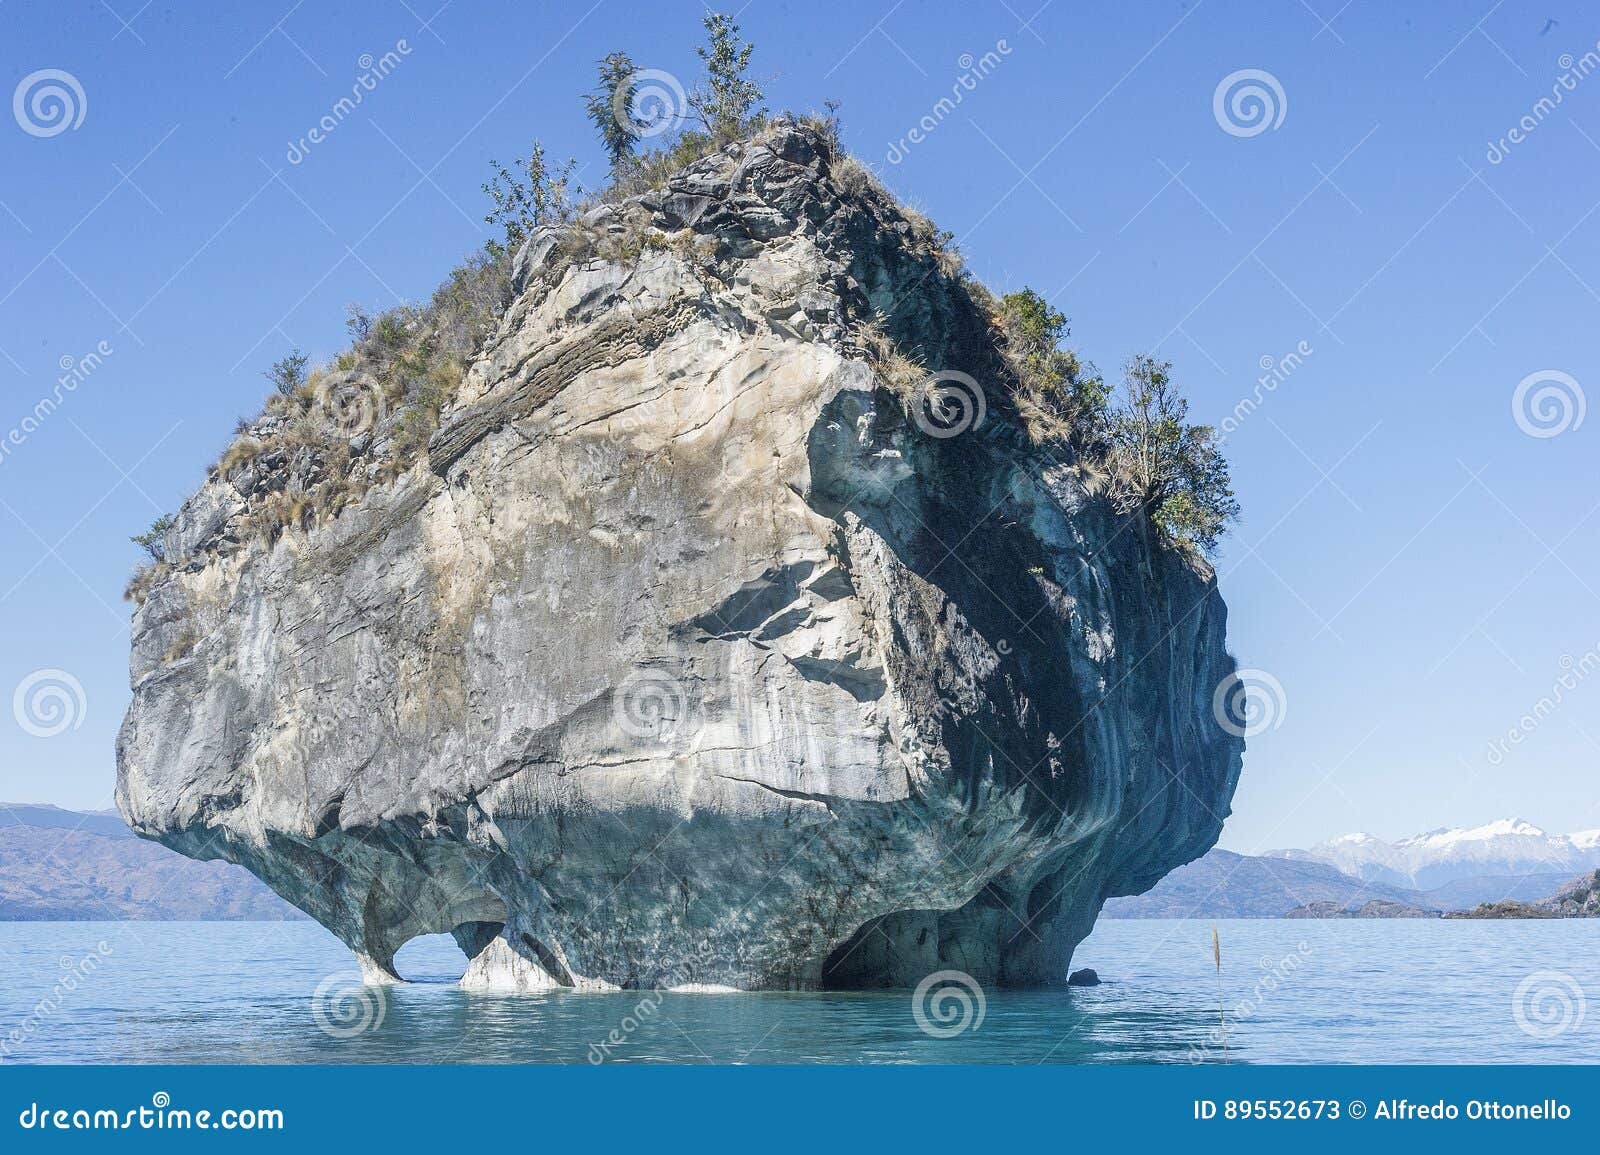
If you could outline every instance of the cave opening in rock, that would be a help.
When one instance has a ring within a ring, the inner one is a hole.
[[[421,934],[407,941],[395,954],[394,969],[406,982],[424,983],[454,983],[459,981],[465,972],[469,960],[454,936],[450,933]]]

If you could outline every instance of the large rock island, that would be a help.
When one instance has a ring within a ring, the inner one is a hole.
[[[1224,646],[1225,609],[1208,566],[1114,504],[1095,465],[1030,434],[987,293],[963,273],[927,220],[900,207],[817,126],[782,120],[652,183],[531,234],[483,335],[459,346],[426,310],[362,329],[358,348],[254,422],[164,533],[159,563],[135,582],[131,705],[118,742],[118,806],[136,831],[195,857],[239,862],[348,943],[372,981],[393,981],[395,951],[416,934],[452,932],[471,960],[464,984],[481,990],[693,985],[756,989],[910,985],[944,967],[1001,985],[1065,984],[1072,954],[1107,897],[1138,893],[1214,844],[1238,777],[1244,740],[1216,714],[1235,667]]]

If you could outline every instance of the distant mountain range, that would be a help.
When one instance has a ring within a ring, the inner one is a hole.
[[[1573,881],[1574,876],[1600,866],[1600,830],[1553,836],[1520,819],[1507,819],[1468,829],[1440,829],[1391,844],[1367,834],[1346,835],[1304,850],[1278,850],[1254,857],[1217,849],[1171,873],[1144,895],[1108,900],[1102,916],[1116,918],[1176,918],[1281,917],[1303,907],[1332,903],[1350,910],[1374,901],[1433,911],[1464,911],[1489,903],[1540,903]]]
[[[1243,855],[1215,848],[1199,859],[1173,871],[1144,895],[1109,899],[1103,907],[1102,918],[1275,918],[1299,906],[1322,901],[1356,905],[1373,898],[1404,902],[1397,887],[1365,883],[1322,863]]]
[[[1425,890],[1473,877],[1554,874],[1568,878],[1600,866],[1600,829],[1570,834],[1551,834],[1528,822],[1513,818],[1464,829],[1438,829],[1390,844],[1367,833],[1348,834],[1303,850],[1279,850],[1266,852],[1271,857],[1325,863],[1359,879]]]
[[[242,867],[221,861],[199,862],[135,836],[116,814],[109,812],[76,812],[45,805],[0,805],[0,920],[278,920],[304,917]]]

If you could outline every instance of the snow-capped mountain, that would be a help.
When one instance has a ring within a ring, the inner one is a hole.
[[[1347,834],[1304,850],[1269,851],[1268,856],[1329,864],[1348,874],[1364,880],[1423,889],[1437,887],[1466,878],[1561,873],[1576,874],[1600,866],[1600,829],[1568,834],[1551,834],[1522,819],[1502,819],[1478,827],[1434,830],[1392,843],[1365,833]]]

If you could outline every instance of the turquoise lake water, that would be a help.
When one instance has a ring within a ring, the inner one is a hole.
[[[0,1062],[333,1063],[356,1062],[953,1063],[1222,1062],[1218,977],[1211,960],[1211,922],[1107,921],[1080,947],[1073,964],[1097,969],[1102,986],[1047,992],[970,991],[942,983],[918,1008],[911,991],[858,994],[708,994],[639,992],[503,997],[464,994],[453,986],[465,962],[449,938],[408,943],[397,964],[412,984],[384,990],[358,987],[351,957],[329,934],[310,923],[0,923]],[[1219,922],[1229,1062],[1598,1062],[1600,1052],[1600,921],[1475,922],[1238,920]]]

